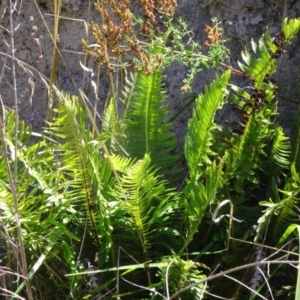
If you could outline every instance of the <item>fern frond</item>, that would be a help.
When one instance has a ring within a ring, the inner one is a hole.
[[[291,150],[290,141],[288,137],[284,134],[282,127],[277,126],[275,130],[274,135],[274,137],[271,150],[271,156],[274,160],[274,163],[278,165],[278,167],[282,168],[286,168],[290,166],[290,158]]]
[[[299,184],[294,182],[291,181],[287,183],[283,191],[281,191],[283,194],[283,199],[278,203],[278,207],[275,212],[275,216],[274,220],[271,225],[272,227],[272,237],[276,244],[280,239],[282,235],[290,223],[294,218],[294,223],[298,223],[298,208],[299,202],[298,196],[300,189]]]
[[[143,252],[145,260],[148,260],[149,256],[148,251],[153,245],[159,235],[165,230],[170,234],[171,232],[167,230],[168,226],[166,222],[168,222],[168,216],[172,215],[173,204],[170,206],[172,194],[171,190],[166,188],[165,183],[156,173],[151,166],[150,156],[146,153],[144,159],[140,160],[125,170],[124,175],[120,177],[120,185],[114,193],[117,199],[121,199],[124,209],[124,219],[128,219],[135,231],[141,248]]]
[[[128,156],[124,148],[125,140],[124,133],[125,127],[121,120],[118,119],[116,113],[115,108],[115,104],[113,100],[111,100],[105,110],[103,114],[102,123],[102,130],[103,132],[108,134],[109,138],[107,142],[106,143],[108,150],[111,153],[120,154],[124,154]]]
[[[206,167],[205,173],[201,179],[196,176],[192,177],[188,182],[182,194],[182,204],[185,210],[184,217],[185,215],[185,220],[186,238],[184,247],[182,250],[183,252],[192,240],[195,233],[197,232],[205,213],[205,211],[208,205],[216,201],[217,192],[220,187],[224,184],[223,171],[224,163],[226,160],[226,153],[218,164],[214,161],[210,166]]]
[[[242,57],[245,64],[238,62],[239,67],[247,74],[250,78],[255,80],[255,88],[261,89],[265,79],[267,75],[270,75],[274,73],[276,69],[276,59],[272,56],[272,52],[276,51],[276,47],[273,47],[272,43],[273,43],[267,30],[265,34],[260,38],[258,45],[252,40],[251,43],[253,51],[257,58],[254,58],[246,48],[242,53]]]
[[[274,198],[268,201],[264,201],[260,202],[260,205],[267,207],[264,211],[264,213],[258,221],[257,232],[255,239],[255,241],[258,241],[269,227],[273,230],[268,231],[268,237],[271,242],[276,244],[280,240],[282,235],[286,229],[289,225],[292,218],[294,218],[296,223],[298,216],[298,200],[297,196],[300,190],[299,183],[290,178],[284,188],[284,190],[279,190],[282,194],[282,198],[280,199],[278,192],[274,192],[275,195]],[[274,184],[274,188],[276,188]]]
[[[204,94],[199,96],[196,102],[192,117],[189,121],[188,126],[188,131],[185,140],[184,150],[190,173],[190,178],[182,194],[182,204],[185,210],[186,243],[185,247],[191,242],[193,237],[202,221],[206,207],[215,198],[217,189],[221,184],[221,176],[226,154],[218,163],[213,159],[216,155],[211,146],[215,137],[214,134],[217,128],[214,122],[215,115],[218,109],[222,107],[226,93],[226,89],[230,76],[230,71],[226,71],[222,76],[216,78],[205,90]]]
[[[285,41],[288,42],[295,38],[296,35],[300,29],[300,18],[295,19],[291,19],[285,18],[283,22],[282,28],[283,34],[284,32]]]
[[[274,74],[276,65],[275,61],[269,53],[265,45],[264,40],[264,35],[260,40],[258,45],[253,41],[251,42],[254,53],[260,58],[254,59],[246,48],[242,53],[242,57],[246,65],[242,64],[243,63],[238,62],[239,67],[247,74],[252,78],[255,79],[256,84],[259,89],[263,81],[267,74]]]
[[[253,51],[256,57],[256,58],[251,55],[246,48],[242,53],[242,57],[245,63],[245,64],[238,62],[239,66],[251,79],[255,81],[255,87],[258,89],[262,89],[266,90],[265,86],[270,82],[270,75],[274,73],[276,69],[276,59],[281,55],[283,46],[288,43],[293,39],[300,29],[300,19],[289,19],[285,18],[283,22],[282,28],[282,32],[279,34],[272,40],[269,33],[269,29],[266,29],[265,33],[260,39],[258,45],[252,40],[251,42]]]
[[[268,122],[268,119],[272,116],[273,112],[272,108],[264,106],[257,114],[253,114],[249,116],[244,126],[242,134],[234,136],[231,141],[234,146],[228,150],[227,168],[226,172],[229,178],[239,177],[242,182],[245,179],[255,182],[254,170],[259,167],[260,161],[264,155],[263,149],[270,137],[270,130]],[[226,138],[230,140],[230,136]],[[265,126],[260,125],[265,123]]]
[[[196,102],[192,117],[188,123],[188,132],[185,138],[184,152],[186,157],[191,177],[194,177],[198,172],[202,173],[203,167],[201,166],[211,164],[211,160],[208,156],[216,154],[211,150],[211,146],[213,143],[214,137],[213,132],[216,128],[214,121],[216,111],[222,107],[226,93],[226,89],[230,76],[230,72],[228,71],[221,76],[216,78],[209,86],[205,88],[204,94],[199,96]]]
[[[111,244],[109,218],[106,217],[108,207],[108,203],[104,195],[108,194],[109,186],[111,181],[112,171],[111,163],[105,158],[101,156],[101,148],[106,137],[99,137],[99,140],[94,140],[93,135],[89,128],[87,108],[79,105],[77,97],[72,96],[65,94],[61,94],[57,111],[57,115],[46,131],[59,140],[55,147],[56,156],[60,165],[59,171],[68,179],[68,196],[72,198],[74,205],[83,218],[87,218],[90,225],[99,249],[104,252],[102,258],[105,260]],[[98,240],[100,235],[102,236],[102,241]],[[82,206],[87,209],[82,211]]]
[[[125,173],[128,168],[131,167],[134,162],[134,160],[130,158],[124,157],[120,155],[111,155],[110,158],[110,160],[112,164],[114,169],[119,172]]]
[[[128,139],[128,143],[125,150],[131,155],[129,156],[140,159],[143,158],[146,153],[150,153],[152,164],[161,169],[162,174],[167,174],[169,170],[176,162],[178,157],[170,153],[175,148],[176,144],[174,133],[170,131],[172,123],[167,123],[166,118],[168,114],[168,109],[164,103],[166,96],[161,84],[162,82],[162,76],[159,71],[155,71],[151,75],[147,75],[143,72],[139,72],[135,80],[130,82],[135,85],[132,94],[127,95],[131,97],[130,108],[125,117],[126,129],[125,133]]]
[[[174,293],[191,284],[204,280],[207,277],[202,272],[198,270],[198,267],[196,263],[190,260],[186,261],[176,257],[175,258],[169,259],[167,268],[163,267],[159,268],[162,270],[158,273],[162,279],[164,283],[167,294],[167,298],[169,298],[169,295]],[[181,298],[188,300],[188,299],[192,300],[196,299],[199,300],[204,298],[206,287],[204,284],[199,284],[199,285],[182,294]],[[206,267],[205,265],[201,265],[201,267]]]

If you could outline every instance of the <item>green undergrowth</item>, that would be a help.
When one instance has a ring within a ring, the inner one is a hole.
[[[207,56],[196,54],[197,45],[193,44],[185,51],[185,62],[194,66],[189,74],[190,79],[203,68],[218,66],[218,75],[195,100],[193,112],[187,125],[184,148],[178,153],[163,84],[163,72],[166,66],[177,59],[185,50],[179,47],[167,55],[172,39],[179,32],[167,30],[163,38],[152,37],[152,43],[145,53],[159,64],[150,71],[144,56],[137,57],[136,70],[125,69],[121,97],[117,92],[113,93],[99,119],[95,120],[93,113],[80,97],[57,90],[58,104],[38,141],[33,143],[31,129],[22,122],[16,123],[16,113],[6,110],[1,125],[1,139],[2,155],[0,159],[1,234],[5,240],[1,248],[5,249],[2,259],[2,286],[14,294],[14,298],[29,299],[24,279],[16,280],[20,264],[20,252],[24,251],[33,299],[215,299],[219,297],[242,299],[299,299],[299,289],[296,285],[298,273],[295,266],[299,258],[298,232],[299,226],[299,139],[290,140],[278,122],[277,84],[273,77],[278,59],[286,45],[292,42],[300,28],[300,19],[285,20],[278,35],[272,38],[267,29],[258,42],[252,41],[252,49],[245,49],[242,53],[239,71],[228,67],[223,59],[226,53],[217,23],[210,30],[208,37],[212,52]],[[217,122],[217,115],[224,107],[231,108],[230,118],[223,123]],[[231,79],[233,73],[247,78],[248,86],[236,86]],[[18,236],[24,242],[24,250],[18,247]],[[186,162],[186,170],[182,170],[182,161]],[[16,229],[20,223],[21,237]],[[299,136],[298,124],[294,136]],[[182,172],[188,173],[183,180]]]

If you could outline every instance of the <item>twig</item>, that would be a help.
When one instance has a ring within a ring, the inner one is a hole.
[[[246,264],[242,266],[239,266],[235,268],[221,272],[215,275],[213,275],[205,279],[199,281],[195,283],[188,285],[172,295],[169,299],[170,300],[175,299],[176,297],[184,292],[188,291],[188,290],[201,284],[207,282],[224,276],[225,275],[233,273],[244,269],[251,268],[261,265],[268,264],[280,264],[284,263],[293,264],[299,264],[299,261],[281,261],[275,260],[277,261],[264,261]]]
[[[251,288],[247,286],[247,285],[233,277],[226,275],[223,276],[234,281],[243,286],[247,289],[251,291],[251,292],[255,294],[259,297],[265,300],[269,300],[268,299],[264,297],[257,292]]]
[[[22,275],[26,278],[25,280],[26,289],[28,300],[33,300],[32,292],[28,278],[27,262],[26,261],[25,249],[22,236],[21,223],[19,216],[18,197],[18,186],[17,182],[18,166],[17,158],[18,142],[19,118],[18,113],[18,98],[16,76],[15,53],[14,35],[15,31],[18,26],[14,26],[13,18],[13,14],[17,8],[16,9],[17,1],[15,6],[11,0],[10,1],[10,43],[12,71],[13,87],[13,95],[16,114],[15,122],[15,126],[14,139],[15,137],[14,146],[14,163],[13,174],[11,171],[8,158],[7,151],[7,147],[6,150],[3,143],[3,154],[5,151],[5,162],[10,183],[14,205],[14,209],[16,228],[18,237],[19,249],[21,261],[21,269]],[[3,126],[1,126],[1,131],[2,139],[4,143],[5,138],[4,134]],[[20,10],[22,5],[22,0],[20,3]],[[16,15],[19,15],[20,11],[18,11]]]

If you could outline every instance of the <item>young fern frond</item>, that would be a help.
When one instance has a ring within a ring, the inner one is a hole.
[[[161,174],[166,174],[170,173],[170,169],[177,161],[178,157],[170,152],[176,147],[175,135],[170,130],[172,124],[167,122],[168,109],[164,103],[166,96],[162,86],[162,76],[160,71],[155,71],[150,76],[140,71],[135,79],[131,81],[134,86],[133,92],[126,96],[131,97],[130,108],[125,116],[126,134],[128,142],[126,146],[126,150],[130,156],[139,159],[143,158],[146,153],[150,154],[152,164],[161,170]]]

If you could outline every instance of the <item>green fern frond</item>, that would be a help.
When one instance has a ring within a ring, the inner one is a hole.
[[[124,219],[129,217],[129,220],[135,231],[141,248],[144,254],[144,259],[148,260],[148,251],[162,231],[168,229],[168,215],[171,216],[172,212],[172,207],[170,203],[173,192],[171,190],[166,188],[165,183],[156,173],[151,166],[150,156],[146,153],[144,159],[140,160],[125,171],[124,175],[120,177],[120,185],[116,192],[116,198],[122,200],[122,205],[125,209],[124,214]],[[169,235],[172,232],[168,231]]]
[[[300,18],[295,19],[291,19],[285,18],[283,22],[282,28],[283,34],[284,32],[285,41],[289,42],[290,41],[295,38],[296,35],[300,29]]]
[[[214,160],[211,165],[207,166],[202,178],[201,179],[196,176],[193,177],[188,181],[186,186],[182,193],[182,199],[181,197],[182,204],[185,210],[184,217],[185,215],[185,228],[186,232],[184,249],[183,247],[181,251],[185,251],[186,248],[193,239],[193,237],[198,230],[204,216],[206,208],[210,203],[214,203],[216,201],[217,193],[218,189],[224,185],[223,168],[224,167],[227,155],[225,154],[221,160],[217,164]]]
[[[256,84],[259,89],[263,81],[267,74],[273,74],[276,69],[276,62],[269,53],[266,48],[264,41],[264,35],[259,42],[259,46],[253,41],[251,42],[254,53],[260,57],[257,59],[253,58],[246,48],[242,53],[242,57],[246,65],[242,64],[243,63],[238,62],[239,67],[247,74],[252,78],[255,79]]]
[[[205,280],[206,276],[199,270],[197,264],[190,260],[186,261],[176,257],[168,260],[168,268],[162,267],[160,269],[159,275],[164,283],[164,285],[166,290],[167,296],[175,293],[179,291],[183,288],[189,285],[200,281]],[[198,299],[196,300],[204,299],[205,292],[207,287],[203,284],[199,284],[186,292],[181,294],[182,299],[191,300]],[[202,268],[206,266],[201,265]]]
[[[6,109],[3,113],[4,117],[1,121],[3,128],[3,133],[6,139],[7,143],[9,147],[14,147],[14,141],[16,138],[18,145],[18,147],[21,148],[28,143],[31,137],[31,129],[28,125],[27,127],[24,121],[19,121],[18,125],[18,129],[17,136],[15,136],[16,120],[17,116],[15,111],[6,111]],[[0,141],[1,145],[3,141]],[[12,152],[14,152],[13,150],[12,148]]]
[[[118,119],[116,113],[115,108],[115,104],[113,100],[111,100],[105,110],[103,114],[102,123],[102,130],[103,132],[108,134],[109,138],[106,144],[109,152],[117,154],[118,153],[128,155],[125,150],[124,147],[125,140],[124,133],[125,127],[121,120]]]
[[[188,124],[188,131],[185,140],[184,150],[190,173],[190,177],[182,194],[182,204],[185,210],[185,214],[186,242],[185,247],[192,241],[193,237],[202,221],[206,207],[215,198],[217,189],[221,184],[221,176],[224,163],[226,158],[226,153],[218,163],[212,158],[216,157],[216,153],[212,150],[212,146],[215,136],[214,134],[217,128],[214,120],[217,110],[221,108],[224,103],[224,99],[226,95],[226,89],[230,76],[230,71],[226,71],[222,76],[216,78],[205,90],[204,94],[198,97],[193,115]]]
[[[111,243],[109,219],[106,215],[108,207],[107,199],[103,196],[109,193],[108,192],[112,174],[112,167],[109,161],[105,158],[101,156],[101,148],[105,139],[101,138],[98,141],[93,139],[93,135],[89,128],[88,115],[85,107],[80,106],[76,97],[65,94],[61,94],[56,117],[47,130],[52,136],[56,137],[59,141],[55,146],[56,156],[60,165],[59,171],[68,179],[68,185],[67,189],[69,197],[71,197],[80,214],[87,219],[90,225],[99,249],[104,252],[103,259],[105,260]],[[99,238],[100,234],[103,238],[101,244]],[[87,208],[83,214],[82,207]]]
[[[273,47],[271,39],[267,29],[265,34],[260,38],[258,45],[252,40],[251,43],[253,52],[258,58],[254,58],[246,48],[242,53],[242,57],[245,64],[238,62],[239,67],[247,74],[250,78],[255,80],[255,88],[261,89],[264,81],[266,77],[266,75],[270,75],[274,73],[276,69],[276,59],[272,56],[272,52],[276,51],[276,47]]]
[[[299,182],[295,182],[292,178],[290,178],[284,188],[284,190],[279,190],[282,194],[282,200],[278,204],[278,206],[274,212],[275,217],[271,225],[272,227],[272,236],[276,243],[284,232],[293,219],[294,219],[294,223],[298,223],[299,205],[299,199],[298,197],[300,189]]]
[[[288,168],[290,165],[290,159],[291,149],[290,140],[284,133],[282,127],[277,126],[275,130],[274,135],[274,137],[271,150],[271,156],[274,160],[275,164],[276,164],[281,168]]]
[[[297,221],[298,215],[298,196],[300,189],[299,182],[294,180],[293,178],[290,178],[286,184],[283,190],[278,190],[274,181],[273,182],[273,198],[268,201],[263,201],[259,204],[268,208],[264,210],[264,213],[258,221],[257,232],[255,239],[256,243],[265,233],[267,229],[268,231],[268,238],[271,242],[276,244],[281,238],[282,235],[286,229],[289,225],[292,218],[294,218],[294,223],[298,222]],[[282,197],[279,196],[279,192],[281,193]]]
[[[112,164],[114,169],[119,172],[125,173],[128,168],[131,167],[134,162],[134,160],[130,158],[124,157],[120,155],[111,155],[110,158],[110,160]]]
[[[230,71],[226,71],[222,76],[216,78],[209,86],[205,88],[204,94],[199,96],[196,102],[192,117],[188,123],[188,133],[185,138],[184,152],[186,157],[191,178],[193,177],[198,173],[202,173],[204,169],[202,166],[211,164],[211,160],[209,156],[217,154],[210,149],[214,139],[213,130],[216,130],[216,126],[214,122],[215,115],[218,109],[220,109],[224,103],[224,99],[226,95],[226,89],[230,76]]]
[[[245,64],[238,62],[239,66],[251,79],[255,81],[255,87],[260,90],[264,85],[268,84],[269,76],[276,71],[276,59],[281,55],[282,51],[282,47],[293,39],[300,29],[300,19],[287,19],[287,18],[283,20],[282,31],[275,39],[271,39],[268,28],[265,33],[260,39],[258,45],[252,40],[251,42],[253,51],[256,57],[255,59],[246,48],[242,53],[242,57],[245,63]]]
[[[178,157],[170,153],[175,148],[176,144],[175,135],[170,130],[172,124],[165,122],[169,111],[164,103],[166,96],[161,84],[162,82],[162,76],[159,71],[155,71],[151,75],[147,75],[143,72],[139,72],[136,76],[136,80],[129,84],[134,84],[134,91],[127,97],[131,96],[130,108],[125,117],[126,129],[126,134],[128,141],[126,149],[130,156],[139,159],[143,158],[146,153],[150,153],[152,164],[161,169],[162,174],[168,173],[170,169],[176,162]]]
[[[228,177],[231,178],[238,177],[242,181],[245,179],[255,182],[254,170],[260,166],[260,162],[264,155],[264,147],[270,138],[271,131],[269,122],[268,121],[273,114],[272,107],[265,106],[260,108],[259,112],[255,114],[249,115],[247,121],[244,125],[242,134],[234,136],[233,138],[227,137],[234,146],[228,150],[229,155],[226,164]],[[265,123],[265,126],[260,125]]]
[[[14,222],[14,210],[13,205],[12,194],[7,183],[2,181],[4,179],[1,179],[0,187],[1,207],[1,215],[2,213],[4,217],[2,217],[5,225],[6,224],[9,222],[12,223]],[[0,168],[3,170],[5,170],[5,165],[1,163]]]

